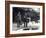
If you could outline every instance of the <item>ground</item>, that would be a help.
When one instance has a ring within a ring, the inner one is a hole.
[[[11,30],[15,30],[13,31],[17,30],[15,31],[22,30],[27,27],[24,27],[24,24],[23,24],[19,26],[21,27],[17,28],[17,23],[14,23],[12,27],[13,29]],[[41,23],[37,23],[33,22],[33,25],[31,21],[30,23],[29,21],[27,29],[28,28],[30,28],[31,31],[31,28],[36,28],[34,27],[38,28],[40,24]]]

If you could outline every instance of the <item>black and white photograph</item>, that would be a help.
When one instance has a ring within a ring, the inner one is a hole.
[[[14,29],[11,30],[15,31],[14,30],[18,31],[16,30],[38,30],[39,28],[39,26],[38,25],[34,26],[36,25],[33,26],[33,24],[34,24],[38,23],[36,24],[40,23],[40,9],[38,7],[36,10],[32,8],[28,8],[18,7],[13,7],[13,24],[12,28]]]
[[[42,15],[41,17],[42,13],[41,14],[42,10],[42,6],[38,6],[28,5],[20,5],[12,4],[14,5],[11,4],[10,8],[10,12],[11,16],[10,14],[11,18],[10,16],[11,20],[10,21],[11,25],[10,28],[11,26],[10,30],[13,31],[14,34],[16,31],[17,35],[19,33],[33,33],[42,32]]]
[[[32,2],[26,2],[12,1],[6,1],[5,6],[5,37],[17,37],[26,36],[30,36],[41,35],[45,35],[45,11],[44,13],[45,10],[44,3],[40,3]]]

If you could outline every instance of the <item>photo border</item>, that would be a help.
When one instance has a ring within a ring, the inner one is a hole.
[[[14,4],[10,4],[10,34],[17,34],[28,33],[35,33],[42,32],[42,14],[43,16],[42,11],[42,6],[30,5],[26,5]],[[40,8],[40,12],[39,10],[40,14],[40,23],[38,27],[40,28],[37,30],[33,30],[23,31],[25,30],[21,31],[22,30],[18,31],[14,31],[16,30],[12,31],[12,26],[13,24],[12,19],[13,21],[12,17],[13,19],[12,15],[13,17],[12,13],[13,15],[13,9],[12,11],[13,7],[17,7],[24,8],[32,8],[32,9],[36,8]]]
[[[41,35],[45,35],[45,4],[44,3],[40,3],[30,2],[25,2],[13,1],[5,1],[5,37],[13,37],[24,36],[28,36]],[[36,5],[43,6],[43,12],[42,10],[43,16],[42,15],[43,20],[42,25],[42,31],[44,32],[39,33],[41,32],[37,33],[30,33],[18,34],[10,34],[10,4],[15,4],[28,5]]]

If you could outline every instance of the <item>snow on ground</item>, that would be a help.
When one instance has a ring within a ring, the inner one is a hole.
[[[18,30],[16,31],[23,30],[25,28],[23,23],[21,26],[20,24],[20,28],[17,28],[17,23],[14,23],[12,27],[12,30]],[[39,27],[40,25],[40,23],[36,23],[33,21],[34,22],[29,22],[28,24],[28,28],[32,29],[30,28],[32,27]]]

